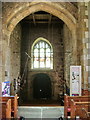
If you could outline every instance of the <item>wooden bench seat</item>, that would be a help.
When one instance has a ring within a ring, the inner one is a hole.
[[[70,117],[71,112],[71,108],[70,103],[71,105],[71,99],[72,99],[76,102],[85,102],[83,101],[89,102],[90,100],[90,96],[71,96],[65,95],[64,98],[64,116],[66,119],[69,115]]]
[[[10,119],[11,117],[11,100],[10,99],[5,101],[0,102],[1,105],[2,103],[2,119],[8,119],[6,118]]]
[[[75,102],[72,98],[70,105],[71,103],[70,107],[71,105],[71,118],[74,118],[75,120],[76,116],[78,116],[82,119],[86,119],[90,118],[90,102],[89,101],[87,102],[83,101],[85,102]]]
[[[10,99],[11,101],[11,113],[12,117],[17,118],[17,113],[18,101],[17,102],[18,96],[16,95],[14,96],[10,96],[8,97],[4,96],[6,97],[2,97],[2,101]]]

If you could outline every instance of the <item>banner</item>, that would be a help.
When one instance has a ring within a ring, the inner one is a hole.
[[[81,96],[81,66],[70,66],[70,96]]]

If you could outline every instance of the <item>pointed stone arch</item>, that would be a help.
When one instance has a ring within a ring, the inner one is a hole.
[[[16,25],[23,19],[30,14],[31,14],[38,11],[44,11],[49,13],[57,17],[63,21],[64,21],[64,22],[72,32],[74,30],[76,29],[76,18],[65,8],[61,5],[59,4],[60,5],[56,4],[54,6],[54,3],[48,2],[35,2],[37,3],[33,2],[35,3],[31,2],[33,3],[28,3],[24,4],[21,8],[21,4],[17,9],[14,9],[14,12],[12,9],[11,13],[6,22],[7,29],[10,33],[10,35]]]

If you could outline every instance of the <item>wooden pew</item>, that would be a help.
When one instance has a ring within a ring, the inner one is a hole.
[[[17,102],[18,97],[17,94],[14,96],[10,96],[6,97],[8,96],[2,97],[2,100],[6,100],[10,99],[11,101],[11,113],[12,117],[17,118],[17,113],[18,107],[17,109],[18,105],[18,100]]]
[[[80,102],[89,101],[90,100],[90,96],[69,96],[65,95],[64,98],[64,116],[66,119],[69,115],[70,116],[71,109],[70,104],[72,98],[75,102]]]
[[[75,119],[77,115],[78,116],[81,118],[79,119],[88,119],[86,120],[90,119],[90,102],[89,101],[87,102],[76,102],[72,99],[70,104],[71,108],[71,118]]]
[[[10,100],[6,100],[1,102],[2,106],[2,119],[8,119],[6,118],[10,119],[11,117],[11,100],[9,99]]]

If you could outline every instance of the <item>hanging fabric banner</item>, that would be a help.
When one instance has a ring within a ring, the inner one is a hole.
[[[81,96],[81,66],[70,66],[70,96]]]

